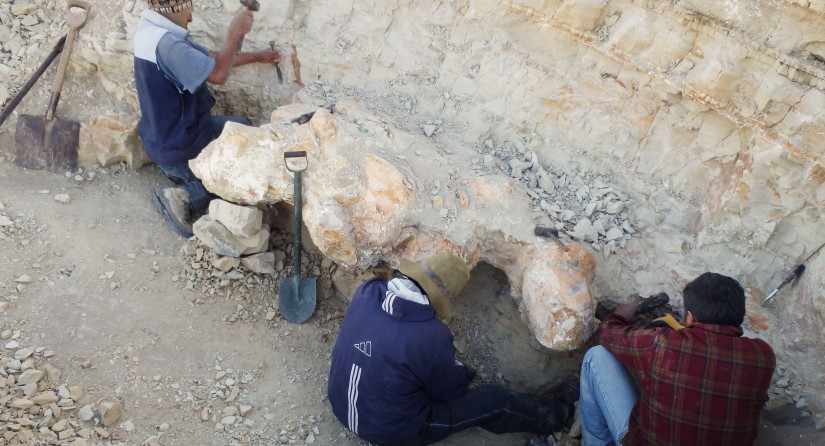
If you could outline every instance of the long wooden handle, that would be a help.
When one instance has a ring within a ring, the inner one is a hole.
[[[84,26],[87,19],[90,8],[89,4],[85,2],[77,0],[71,0],[68,4],[66,11],[66,22],[69,28],[60,59],[57,73],[50,102],[46,114],[46,120],[52,120],[59,100],[69,60],[73,47],[75,38],[79,30]],[[84,14],[74,14],[70,11],[72,7],[83,9]]]
[[[59,62],[58,70],[55,81],[51,98],[46,114],[46,120],[52,120],[59,100],[61,91],[64,81],[70,54],[72,50],[75,37],[77,33],[76,29],[70,29],[67,35],[63,50]]]

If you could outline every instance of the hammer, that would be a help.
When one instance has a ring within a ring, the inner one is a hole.
[[[279,82],[279,83],[283,84],[283,75],[280,66],[278,62],[276,62],[275,65],[277,75]],[[274,52],[276,49],[276,42],[273,40],[269,42],[271,48]]]
[[[552,228],[541,226],[536,226],[534,229],[534,234],[537,236],[549,238],[555,242],[564,252],[568,252],[569,248],[560,240],[558,230]]]
[[[239,0],[240,4],[247,8],[248,10],[253,12],[258,11],[260,7],[260,3],[256,0]],[[242,36],[238,41],[236,49],[236,53],[240,53],[243,45],[244,36]]]

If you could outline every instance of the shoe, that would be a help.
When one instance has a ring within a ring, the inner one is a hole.
[[[157,189],[154,193],[153,201],[157,209],[168,223],[172,226],[173,230],[184,238],[189,238],[193,236],[192,229],[192,224],[189,222],[190,218],[190,201],[187,191],[179,187],[172,187],[174,188]]]
[[[579,401],[580,387],[580,378],[575,376],[568,376],[562,383],[555,386],[543,394],[540,398],[547,399],[552,399],[559,402],[564,407],[564,421],[560,424],[569,429],[575,421],[575,411],[576,413],[575,402]]]
[[[555,386],[546,392],[542,397],[556,399],[566,405],[572,406],[575,402],[579,400],[580,388],[580,378],[575,376],[568,376],[562,383]]]

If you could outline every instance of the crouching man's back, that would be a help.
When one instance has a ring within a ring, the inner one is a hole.
[[[415,436],[429,415],[429,399],[445,400],[457,397],[467,390],[468,382],[461,367],[456,365],[453,358],[452,335],[444,324],[436,318],[434,308],[396,297],[387,287],[387,281],[377,278],[366,282],[356,292],[341,327],[341,331],[333,350],[328,396],[335,415],[343,425],[361,437],[380,445]]]

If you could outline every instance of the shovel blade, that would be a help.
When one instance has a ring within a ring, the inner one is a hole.
[[[279,310],[284,318],[290,323],[301,324],[310,318],[316,307],[316,278],[305,278],[287,277],[281,279],[279,283]]]
[[[37,170],[44,169],[57,173],[76,170],[77,162],[80,124],[76,122],[55,118],[48,120],[44,116],[20,115],[17,122],[15,138],[15,164],[20,167]]]

